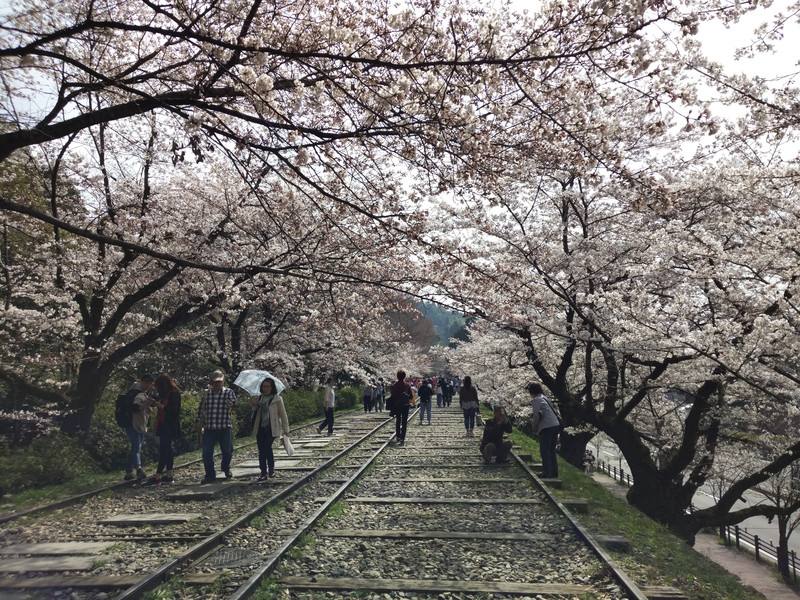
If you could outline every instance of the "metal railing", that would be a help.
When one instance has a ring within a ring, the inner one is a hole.
[[[770,540],[765,540],[757,535],[749,533],[746,528],[735,525],[719,527],[718,534],[728,546],[735,545],[737,549],[744,550],[754,553],[757,562],[763,560],[777,564],[778,560],[778,549]],[[624,485],[631,486],[633,482],[631,475],[623,469],[598,459],[596,468]],[[798,571],[800,571],[800,561],[795,551],[791,550],[788,557],[789,567],[795,585],[798,585]],[[691,506],[689,510],[693,511],[695,507]]]

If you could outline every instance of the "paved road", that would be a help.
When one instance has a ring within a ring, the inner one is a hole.
[[[591,442],[590,446],[598,459],[629,472],[628,466],[615,444],[607,439],[602,439],[598,436]],[[741,522],[739,527],[746,528],[748,532],[772,543],[777,545],[778,537],[777,522],[769,523],[767,519],[762,517],[754,517]],[[706,508],[714,505],[716,501],[710,488],[706,487],[697,492],[693,500],[694,505],[699,508]],[[765,501],[762,495],[756,492],[748,492],[744,497],[746,502],[739,501],[733,509],[744,508]],[[800,531],[789,539],[789,547],[800,555]]]

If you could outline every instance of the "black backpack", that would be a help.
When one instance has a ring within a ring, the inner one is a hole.
[[[132,425],[132,419],[134,407],[133,406],[134,401],[137,394],[137,390],[132,389],[124,392],[119,395],[116,400],[115,413],[115,418],[117,423],[121,428],[126,429]]]

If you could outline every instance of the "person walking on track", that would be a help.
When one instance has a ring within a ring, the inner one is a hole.
[[[162,372],[155,378],[155,387],[158,397],[158,404],[159,408],[156,419],[155,432],[159,439],[159,454],[157,470],[153,478],[155,482],[164,482],[168,483],[174,480],[173,473],[174,455],[173,442],[181,437],[180,419],[181,403],[181,393],[174,379]]]
[[[231,410],[236,401],[236,396],[233,390],[224,386],[224,372],[217,370],[211,374],[209,387],[201,400],[198,410],[198,422],[202,429],[202,454],[205,473],[202,483],[209,483],[216,480],[216,476],[214,464],[214,451],[216,444],[220,445],[222,456],[221,469],[228,479],[233,478],[230,468],[233,452],[233,444]]]
[[[379,378],[375,388],[374,400],[376,409],[379,412],[383,412],[385,404],[385,385],[383,377]]]
[[[406,434],[409,411],[412,397],[411,387],[405,382],[406,374],[403,370],[397,371],[397,380],[392,386],[390,400],[393,411],[395,415],[396,424],[396,438],[400,446],[404,445]]]
[[[331,436],[333,432],[335,399],[335,390],[333,384],[333,380],[329,379],[324,389],[324,405],[325,417],[318,427],[317,432],[321,434],[323,429],[327,426],[328,432],[327,436]]]
[[[432,402],[433,392],[432,386],[430,380],[425,380],[421,385],[418,393],[420,408],[420,424],[423,424],[425,414],[427,411],[427,421],[428,425],[431,425]]]
[[[465,436],[470,437],[474,436],[475,418],[478,407],[478,396],[477,391],[473,385],[470,375],[463,378],[463,384],[459,390],[459,402],[464,416]]]
[[[282,398],[277,391],[277,387],[274,380],[268,377],[262,381],[260,388],[261,396],[252,400],[255,409],[254,424],[259,455],[259,462],[260,474],[258,482],[275,476],[273,445],[274,440],[289,434],[289,425],[288,418]]]
[[[362,397],[364,412],[372,412],[372,404],[373,386],[371,381],[368,381],[365,386],[363,390],[363,399]]]
[[[543,467],[543,478],[558,478],[558,465],[556,455],[556,447],[561,426],[560,418],[549,399],[544,395],[542,386],[537,383],[530,383],[528,387],[528,391],[532,398],[532,429],[539,439],[540,449]]]
[[[146,475],[142,467],[141,456],[141,450],[147,428],[149,409],[155,401],[150,394],[154,381],[152,376],[144,374],[129,389],[117,398],[115,410],[115,416],[118,424],[124,429],[128,439],[130,447],[124,480],[144,480]]]

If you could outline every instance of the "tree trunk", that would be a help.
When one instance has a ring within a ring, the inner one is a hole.
[[[783,516],[779,515],[777,519],[779,536],[777,550],[777,563],[778,569],[781,575],[787,583],[792,583],[791,572],[789,563],[788,532],[788,522],[789,516]]]
[[[658,472],[646,475],[631,466],[634,484],[627,493],[628,502],[652,519],[666,526],[674,533],[683,539],[690,545],[694,545],[696,533],[703,527],[686,511],[691,503],[691,498],[687,499],[685,490],[681,484],[658,477]]]
[[[582,431],[572,434],[562,430],[560,434],[560,455],[571,464],[579,469],[583,469],[583,461],[586,447],[595,434],[589,431]]]
[[[69,392],[70,404],[70,414],[62,421],[61,429],[66,433],[75,434],[88,432],[96,405],[108,382],[110,373],[103,367],[99,357],[84,357],[78,372],[76,386]]]

